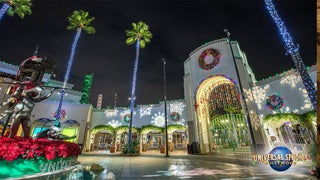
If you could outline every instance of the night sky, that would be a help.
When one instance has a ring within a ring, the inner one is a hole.
[[[233,0],[225,1],[131,1],[66,0],[62,1],[54,0],[34,0],[32,8],[33,14],[24,18],[5,16],[0,23],[0,60],[18,65],[22,60],[33,55],[35,46],[39,45],[39,56],[52,58],[57,64],[57,76],[55,80],[63,81],[71,46],[76,31],[65,30],[68,23],[67,18],[75,10],[83,9],[96,18],[92,24],[96,29],[96,33],[92,35],[82,33],[79,40],[69,82],[75,85],[74,90],[81,90],[85,73],[94,73],[90,102],[95,106],[98,94],[103,94],[103,108],[108,104],[113,106],[113,93],[118,92],[117,106],[128,106],[131,87],[135,50],[134,45],[129,46],[125,44],[125,30],[131,28],[131,23],[141,20],[148,24],[153,35],[152,42],[140,51],[140,58],[138,72],[136,94],[137,98],[136,103],[141,104],[157,103],[163,99],[163,69],[162,58],[167,59],[167,99],[184,99],[183,84],[184,68],[183,64],[193,50],[207,42],[226,37],[223,29],[228,27],[232,40],[238,41],[242,50],[246,53],[249,64],[252,68],[258,80],[294,67],[290,56],[286,56],[282,40],[274,23],[266,10],[264,2],[256,0],[240,1]],[[316,1],[306,0],[282,0],[274,2],[276,7],[295,43],[300,44],[300,52],[307,66],[316,64]]]

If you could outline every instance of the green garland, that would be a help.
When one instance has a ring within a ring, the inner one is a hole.
[[[148,132],[154,130],[152,131],[156,131],[163,132],[163,128],[161,127],[160,127],[153,125],[144,125],[146,126],[142,126],[141,129],[141,134],[146,134]]]
[[[177,130],[186,130],[186,127],[182,125],[176,124],[171,124],[173,125],[168,125],[167,128],[169,134],[172,133]]]
[[[270,114],[265,117],[263,121],[265,122],[263,123],[272,122],[280,122],[281,120],[285,120],[290,121],[295,123],[299,123],[303,126],[308,127],[312,126],[312,121],[315,117],[316,119],[316,114],[314,110],[312,111],[306,112],[302,114],[292,113],[284,113]]]
[[[129,127],[127,126],[117,126],[119,127],[115,128],[115,130],[117,133],[118,134],[123,134],[121,133],[125,132],[129,130]],[[140,129],[135,127],[132,127],[132,132],[137,133],[135,132],[140,132]]]
[[[102,130],[110,131],[112,133],[116,132],[115,131],[115,129],[110,125],[99,125],[95,127],[91,130],[92,133],[96,133]]]

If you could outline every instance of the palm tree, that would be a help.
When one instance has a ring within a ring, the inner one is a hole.
[[[128,152],[132,152],[131,148],[132,146],[132,120],[134,108],[135,92],[136,80],[137,72],[139,57],[139,51],[140,47],[143,48],[146,46],[146,43],[150,43],[153,35],[152,34],[149,30],[149,29],[148,25],[141,21],[137,22],[139,23],[132,23],[132,29],[128,30],[126,30],[126,34],[127,38],[126,43],[127,45],[131,45],[136,42],[136,54],[134,68],[132,86],[130,104],[130,117],[129,128],[128,147],[129,147]]]
[[[0,10],[0,21],[5,13],[6,13],[10,16],[14,16],[14,14],[17,14],[20,18],[24,18],[25,15],[30,15],[32,12],[30,6],[31,8],[31,4],[32,6],[31,0],[0,0],[0,3],[4,3]]]
[[[286,27],[281,19],[278,14],[273,4],[272,0],[264,0],[266,4],[267,9],[273,20],[277,26],[281,35],[282,38],[285,45],[285,49],[287,50],[287,55],[288,53],[291,57],[293,61],[295,66],[301,77],[303,83],[308,94],[310,100],[312,104],[315,111],[317,111],[317,101],[316,103],[317,96],[315,86],[311,78],[306,69],[305,65],[301,56],[300,55],[299,50],[299,46],[295,44],[294,43],[292,38],[286,28]]]
[[[92,17],[89,17],[89,13],[82,10],[76,11],[78,10],[74,11],[72,15],[68,17],[69,25],[68,27],[67,25],[67,30],[76,30],[76,34],[72,45],[71,52],[68,62],[66,73],[64,79],[64,81],[63,88],[65,88],[69,79],[71,67],[73,62],[75,51],[79,38],[83,29],[87,34],[94,34],[95,32],[95,28],[91,26],[90,27],[91,22],[96,18]],[[65,92],[65,90],[66,89],[62,89],[60,97],[60,100],[58,108],[55,119],[55,125],[56,127],[60,127],[61,125],[59,121],[60,117],[60,113],[64,96]]]

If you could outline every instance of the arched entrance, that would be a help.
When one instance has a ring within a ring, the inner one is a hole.
[[[109,125],[101,125],[94,127],[91,131],[91,150],[105,150],[109,149],[112,144],[114,144],[114,131],[115,131],[113,127]]]
[[[248,151],[250,151],[249,145],[250,145],[247,127],[242,111],[239,94],[235,82],[224,75],[213,75],[202,81],[196,91],[195,100],[196,104],[195,105],[197,117],[198,134],[201,153],[215,152],[222,148],[227,149],[232,149],[232,153],[242,147],[247,146]]]

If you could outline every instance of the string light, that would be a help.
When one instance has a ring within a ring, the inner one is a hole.
[[[140,109],[140,118],[147,115],[151,115],[152,105],[149,106],[145,105],[143,106],[141,106]]]
[[[152,116],[153,121],[150,122],[157,126],[162,127],[165,125],[165,120],[164,113],[159,112],[155,114],[153,115],[155,116]]]
[[[72,45],[71,52],[68,62],[66,73],[64,79],[63,88],[66,88],[66,86],[70,76],[71,67],[73,62],[75,52],[78,41],[81,34],[81,28],[79,28],[76,34]],[[65,91],[66,90],[62,89],[60,99],[59,105],[58,107],[56,119],[59,119],[60,115],[60,112],[62,107],[62,103],[64,98]]]
[[[122,125],[122,123],[118,121],[115,120],[111,120],[113,121],[107,123],[110,125],[114,128],[116,128]]]
[[[288,55],[289,53],[294,63],[296,68],[300,75],[306,90],[307,90],[308,96],[315,111],[317,111],[316,100],[316,90],[314,85],[309,74],[308,75],[307,70],[300,55],[299,50],[299,46],[294,44],[292,39],[285,26],[283,22],[279,16],[272,2],[272,0],[265,0],[266,5],[267,9],[271,16],[273,20],[276,24],[281,35],[283,41],[285,45],[285,48],[287,52]]]
[[[176,112],[180,114],[178,115],[181,115],[183,111],[186,106],[184,103],[185,102],[173,102],[169,104],[170,112]]]
[[[104,112],[106,116],[106,117],[110,117],[117,116],[118,110],[114,109],[109,109],[105,111]]]
[[[0,21],[5,13],[6,13],[10,6],[8,3],[4,3],[0,10]]]
[[[296,88],[297,83],[301,81],[301,79],[299,75],[298,76],[297,72],[293,71],[288,71],[288,74],[284,77],[281,79],[280,84],[285,84],[289,85],[294,88],[295,86]]]

